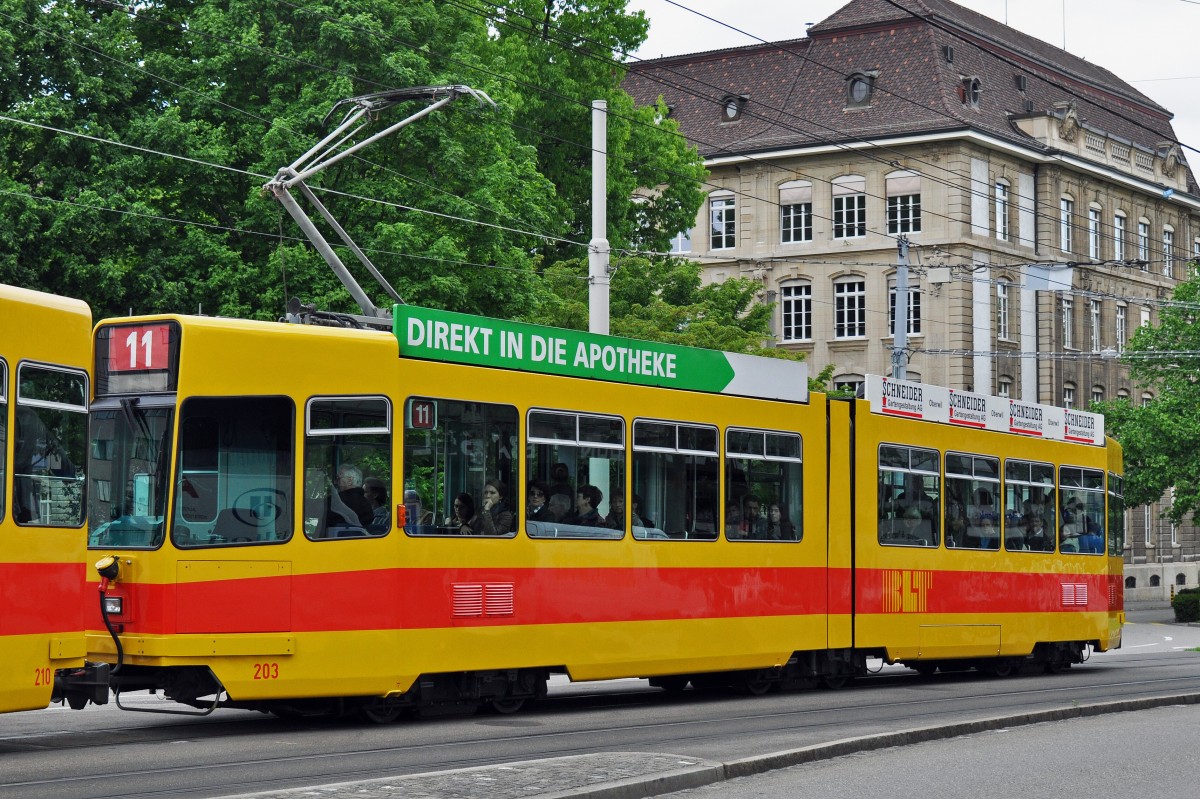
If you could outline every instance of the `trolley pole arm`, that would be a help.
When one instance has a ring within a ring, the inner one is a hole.
[[[291,193],[291,189],[298,188],[395,303],[403,304],[403,300],[317,197],[305,180],[379,140],[428,115],[465,94],[475,98],[478,102],[495,106],[495,102],[484,92],[462,85],[419,87],[389,91],[342,100],[335,104],[331,112],[344,103],[355,106],[335,129],[290,165],[279,170],[275,178],[265,185],[287,211],[348,291],[367,317],[383,317],[388,315],[384,310],[376,307]],[[366,126],[364,117],[400,102],[419,99],[435,100],[430,105],[358,143],[338,150]]]
[[[348,291],[366,316],[381,317],[380,311],[368,297],[363,289],[349,272],[339,257],[305,212],[301,208],[286,186],[282,182],[274,181],[266,185],[300,228]]]

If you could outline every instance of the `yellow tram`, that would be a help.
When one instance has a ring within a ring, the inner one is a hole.
[[[1058,667],[1080,660],[1085,648],[1119,645],[1120,556],[1071,553],[1056,540],[1042,553],[948,547],[945,536],[892,540],[909,503],[940,529],[962,456],[998,457],[1020,451],[1022,461],[1050,468],[1059,498],[1078,493],[1114,553],[1118,534],[1103,516],[1121,456],[1102,436],[1087,443],[980,429],[969,438],[945,423],[876,414],[869,403],[809,394],[804,364],[682,348],[396,305],[394,333],[177,316],[110,320],[96,327],[92,439],[91,482],[112,487],[89,503],[89,546],[101,569],[106,611],[89,623],[88,658],[115,664],[114,690],[152,689],[206,712],[219,706],[253,707],[282,714],[354,711],[379,722],[410,708],[483,703],[505,713],[542,694],[553,672],[578,680],[644,676],[666,689],[730,685],[756,694],[780,686],[844,683],[876,655],[922,668],[1027,663]],[[936,451],[922,500],[901,497],[909,474],[893,474],[901,448]],[[1013,600],[1025,579],[1038,594],[1085,585],[1083,604]],[[994,489],[1028,500],[1034,483],[997,478]],[[970,589],[993,579],[1007,587],[973,595]]]
[[[84,636],[85,545],[84,518],[91,317],[86,303],[0,284],[0,653],[0,712],[41,708],[60,695],[58,674],[62,670],[83,667],[85,651]]]

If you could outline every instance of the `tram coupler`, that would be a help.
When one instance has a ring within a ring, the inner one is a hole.
[[[98,705],[108,704],[110,691],[109,685],[111,665],[107,663],[96,663],[88,662],[82,668],[58,670],[55,675],[52,697],[52,702],[65,700],[72,709],[82,709],[89,702]]]

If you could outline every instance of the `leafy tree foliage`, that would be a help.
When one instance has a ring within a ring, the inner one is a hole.
[[[338,99],[409,86],[463,84],[487,91],[498,107],[480,107],[464,98],[311,180],[332,212],[408,302],[511,318],[557,301],[539,273],[545,263],[581,254],[588,199],[590,100],[609,100],[611,242],[664,249],[669,235],[694,223],[702,165],[658,109],[637,109],[620,89],[621,70],[609,60],[613,52],[633,49],[645,38],[645,19],[625,12],[625,1],[339,0],[268,4],[237,0],[160,0],[121,7],[101,0],[0,0],[0,111],[12,120],[0,123],[0,280],[84,298],[101,314],[174,311],[270,318],[280,315],[289,294],[334,310],[356,310],[340,285],[262,185],[340,121],[324,117]],[[358,138],[421,108],[412,103],[389,110]],[[630,200],[638,188],[649,189],[643,202]]]
[[[1181,304],[1162,308],[1159,325],[1141,327],[1132,338],[1124,356],[1136,382],[1155,396],[1144,408],[1125,399],[1095,404],[1095,409],[1105,414],[1107,429],[1124,448],[1126,504],[1132,507],[1158,501],[1168,489],[1174,488],[1174,502],[1167,515],[1177,523],[1200,508],[1200,381],[1200,277],[1194,277],[1176,286],[1174,300]]]

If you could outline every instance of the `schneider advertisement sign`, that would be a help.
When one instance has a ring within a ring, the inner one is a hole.
[[[396,304],[393,311],[394,332],[399,342],[401,356],[575,377],[798,402],[808,401],[807,367],[805,363],[608,336]]]
[[[875,375],[867,375],[866,397],[870,401],[872,412],[890,416],[938,422],[964,427],[1014,433],[1047,439],[1104,446],[1104,416],[1068,408],[1031,403],[1005,398],[971,393],[927,384],[902,381]]]

